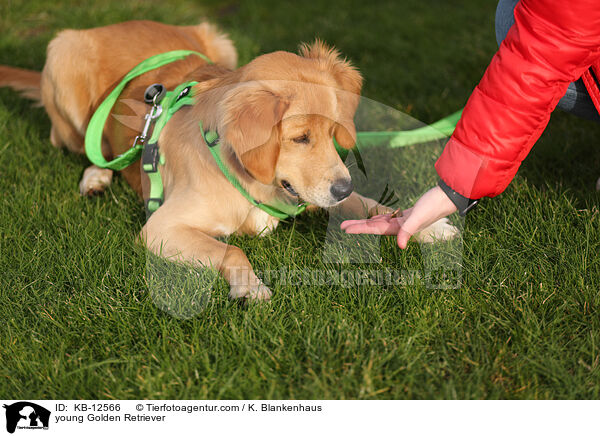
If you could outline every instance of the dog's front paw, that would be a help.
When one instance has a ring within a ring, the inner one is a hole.
[[[230,298],[234,299],[245,298],[250,301],[267,301],[271,299],[272,293],[270,289],[266,286],[258,279],[256,283],[240,284],[235,285],[231,285],[229,294]]]
[[[450,222],[447,218],[442,218],[414,235],[414,239],[418,242],[431,243],[438,241],[452,240],[453,239],[460,234],[460,230],[452,224]]]
[[[256,301],[269,301],[272,295],[272,291],[266,286],[261,282],[258,286],[254,287],[249,290],[248,299]]]

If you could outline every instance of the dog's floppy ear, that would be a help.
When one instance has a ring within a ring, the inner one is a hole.
[[[347,59],[343,59],[338,51],[328,46],[317,38],[313,44],[304,44],[300,46],[300,55],[309,59],[313,59],[318,62],[320,69],[328,72],[332,75],[338,86],[336,93],[340,110],[334,134],[339,145],[347,149],[353,148],[356,140],[356,132],[353,119],[359,102],[363,79],[359,72],[355,69]]]
[[[289,103],[279,96],[273,91],[266,88],[257,82],[244,82],[234,87],[226,96],[223,103],[222,130],[225,140],[230,144],[239,160],[252,177],[265,184],[271,184],[275,175],[275,167],[279,156],[280,146],[280,123]]]
[[[356,140],[356,132],[353,121],[342,123],[336,123],[334,130],[334,135],[335,139],[340,146],[345,149],[351,149],[355,146]]]

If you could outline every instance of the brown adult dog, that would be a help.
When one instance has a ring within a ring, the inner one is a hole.
[[[162,131],[158,144],[166,162],[161,171],[165,192],[165,202],[148,220],[140,233],[148,248],[161,256],[217,267],[231,285],[230,296],[234,298],[269,299],[272,292],[256,277],[244,252],[214,238],[235,233],[257,235],[276,228],[278,220],[252,205],[230,184],[217,167],[199,132],[198,121],[202,120],[206,129],[217,130],[221,136],[225,162],[255,199],[268,204],[277,199],[291,201],[298,197],[318,207],[341,207],[347,215],[364,216],[390,211],[372,200],[353,193],[349,173],[335,150],[332,139],[334,135],[342,147],[352,148],[355,138],[353,118],[358,103],[362,82],[360,74],[334,50],[319,42],[301,47],[299,55],[281,51],[263,55],[235,71],[237,54],[232,42],[212,25],[204,23],[197,26],[179,27],[144,21],[136,21],[87,30],[65,30],[49,43],[46,65],[41,73],[0,66],[0,86],[9,86],[22,91],[27,97],[41,100],[52,122],[50,141],[55,146],[83,154],[85,129],[93,112],[122,77],[138,63],[153,55],[171,50],[186,49],[201,52],[214,61],[212,65],[193,55],[136,78],[124,90],[104,130],[103,153],[108,160],[127,150],[141,129],[148,107],[141,101],[144,91],[151,83],[161,83],[170,89],[185,81],[196,80],[196,103],[177,112]],[[92,166],[85,170],[80,186],[82,196],[103,191],[111,182],[113,171]],[[129,184],[143,197],[148,182],[137,163],[121,171]],[[454,235],[455,229],[441,220],[421,235],[421,240]]]

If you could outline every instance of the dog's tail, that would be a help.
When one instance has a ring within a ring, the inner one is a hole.
[[[34,101],[39,104],[41,104],[41,72],[0,65],[0,87],[9,87],[20,92],[23,97]]]

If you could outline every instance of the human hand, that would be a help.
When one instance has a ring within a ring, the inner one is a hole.
[[[404,210],[402,216],[394,217],[390,214],[378,215],[369,219],[357,220],[347,220],[341,223],[341,229],[350,234],[366,234],[389,235],[396,235],[398,246],[403,249],[407,246],[409,239],[416,233],[424,229],[438,220],[451,214],[458,210],[454,204],[438,185],[422,195],[412,208]]]

